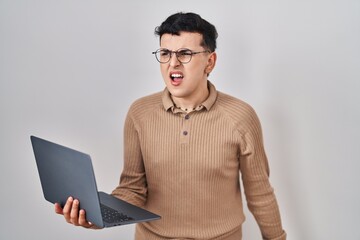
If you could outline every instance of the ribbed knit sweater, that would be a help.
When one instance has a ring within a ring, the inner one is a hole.
[[[286,239],[286,234],[282,228],[278,206],[273,189],[269,182],[269,168],[264,149],[260,123],[254,110],[245,102],[220,92],[209,82],[209,98],[189,114],[175,107],[167,90],[139,99],[132,104],[125,121],[124,132],[124,166],[119,185],[112,194],[162,216],[160,220],[137,224],[135,236],[136,240],[179,239],[211,239],[241,240],[241,226],[245,219],[241,194],[241,188],[243,187],[249,209],[255,217],[264,239],[273,239],[282,240]]]

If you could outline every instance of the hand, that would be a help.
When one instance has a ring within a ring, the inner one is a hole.
[[[86,219],[85,209],[79,209],[79,201],[76,199],[71,198],[73,197],[69,197],[63,209],[61,207],[59,203],[55,203],[55,212],[58,214],[63,215],[66,221],[67,222],[76,226],[81,226],[85,228],[96,229],[100,229],[100,228],[90,222],[89,223]]]

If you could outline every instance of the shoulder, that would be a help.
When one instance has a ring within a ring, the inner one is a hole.
[[[158,92],[147,96],[142,97],[134,101],[130,106],[128,114],[136,118],[144,116],[162,107],[162,92]]]
[[[220,109],[220,110],[226,112],[228,116],[229,115],[235,117],[239,117],[240,116],[244,117],[251,116],[255,114],[256,115],[255,111],[251,105],[244,101],[240,99],[218,91],[218,95],[217,104]]]
[[[254,109],[251,105],[244,101],[240,99],[221,92],[218,92],[217,104],[217,108],[235,125],[237,129],[247,128],[254,125],[260,125],[258,117]]]

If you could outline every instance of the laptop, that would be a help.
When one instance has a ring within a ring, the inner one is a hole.
[[[139,207],[133,205],[104,192],[98,192],[94,173],[91,158],[89,155],[49,141],[35,136],[31,136],[31,141],[39,174],[42,188],[45,199],[52,203],[59,203],[64,206],[69,196],[79,200],[80,204],[80,208],[85,210],[87,220],[99,227],[109,227],[127,224],[156,220],[160,219],[160,216]]]

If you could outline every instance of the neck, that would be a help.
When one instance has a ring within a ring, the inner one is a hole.
[[[188,97],[179,97],[171,96],[174,103],[176,107],[183,110],[183,111],[190,112],[194,110],[200,106],[208,97],[209,93],[209,91],[206,84],[206,88],[199,92],[195,95],[193,94],[192,96]]]

